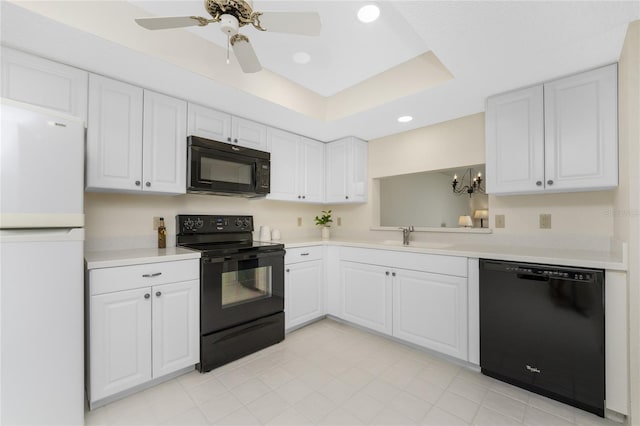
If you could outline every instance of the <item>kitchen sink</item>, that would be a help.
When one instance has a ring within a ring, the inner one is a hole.
[[[438,249],[447,248],[453,245],[448,243],[430,242],[422,242],[410,241],[408,247],[429,248],[434,249]],[[385,245],[399,246],[403,246],[403,245],[401,240],[386,240],[381,243]]]

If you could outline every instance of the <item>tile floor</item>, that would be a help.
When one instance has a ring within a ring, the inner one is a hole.
[[[503,383],[419,350],[332,320],[326,319],[288,334],[284,342],[202,375],[195,371],[85,414],[86,425],[372,425],[497,426],[501,425],[560,426],[621,426],[616,423]]]

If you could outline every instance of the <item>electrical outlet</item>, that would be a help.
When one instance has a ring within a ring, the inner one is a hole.
[[[495,221],[495,228],[505,228],[505,215],[503,214],[499,214],[501,215],[495,215],[494,219]]]
[[[302,226],[302,217],[298,217],[297,220],[297,225],[298,227]]]
[[[341,217],[337,217],[337,226],[341,226],[342,222],[341,224],[342,220],[341,222]]]
[[[540,214],[539,217],[539,225],[540,229],[551,229],[551,214]]]
[[[153,217],[153,230],[157,230],[160,224],[160,217]]]

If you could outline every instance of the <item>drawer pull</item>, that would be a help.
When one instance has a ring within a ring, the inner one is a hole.
[[[144,295],[145,300],[146,299],[149,299],[150,297],[150,293],[149,295],[148,293]]]
[[[159,291],[158,291],[155,293],[156,297],[160,297],[162,293]]]
[[[307,253],[301,253],[300,256],[309,256],[310,253],[306,252]]]
[[[146,278],[147,278],[159,276],[163,273],[160,272],[156,272],[158,273],[147,274],[141,275]]]

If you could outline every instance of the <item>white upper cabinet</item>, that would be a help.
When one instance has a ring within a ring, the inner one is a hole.
[[[325,203],[355,203],[367,201],[367,143],[354,137],[350,137],[326,144],[325,149]]]
[[[324,144],[295,134],[276,129],[268,128],[268,142],[271,148],[271,191],[267,198],[277,200],[322,203],[324,191]]]
[[[86,163],[86,185],[88,190],[132,190],[139,191],[142,187],[142,141],[143,89],[138,87],[92,74],[90,78]]]
[[[195,104],[188,103],[188,135],[192,135],[218,141],[236,144],[245,147],[263,151],[269,151],[267,141],[267,126],[222,112]]]
[[[618,183],[617,87],[617,64],[560,79],[532,87],[491,97],[487,100],[486,121],[486,145],[487,193],[508,194],[546,192],[562,192],[607,189],[616,187]]]
[[[2,71],[2,97],[59,111],[71,115],[79,117],[86,123],[87,119],[87,103],[88,73],[82,70],[34,56],[10,48],[2,47],[1,55]]]
[[[551,82],[544,85],[545,129],[545,187],[552,190],[607,189],[618,186],[617,64]]]
[[[186,102],[164,95],[144,90],[143,162],[142,166],[144,189],[156,192],[181,194],[186,192],[186,122],[187,106]]]
[[[488,193],[512,193],[544,191],[544,134],[543,87],[539,86],[523,89],[497,96],[488,99],[486,113],[486,188]]]
[[[245,147],[263,151],[268,151],[267,136],[267,126],[242,118],[233,116],[231,124],[231,140],[226,141]]]
[[[186,192],[186,102],[139,88],[125,83],[92,74],[90,78],[89,111],[87,141],[86,190],[109,191],[126,191],[171,194],[182,194]]]
[[[231,134],[231,115],[195,104],[188,103],[188,135],[196,136],[218,141],[227,141]]]

